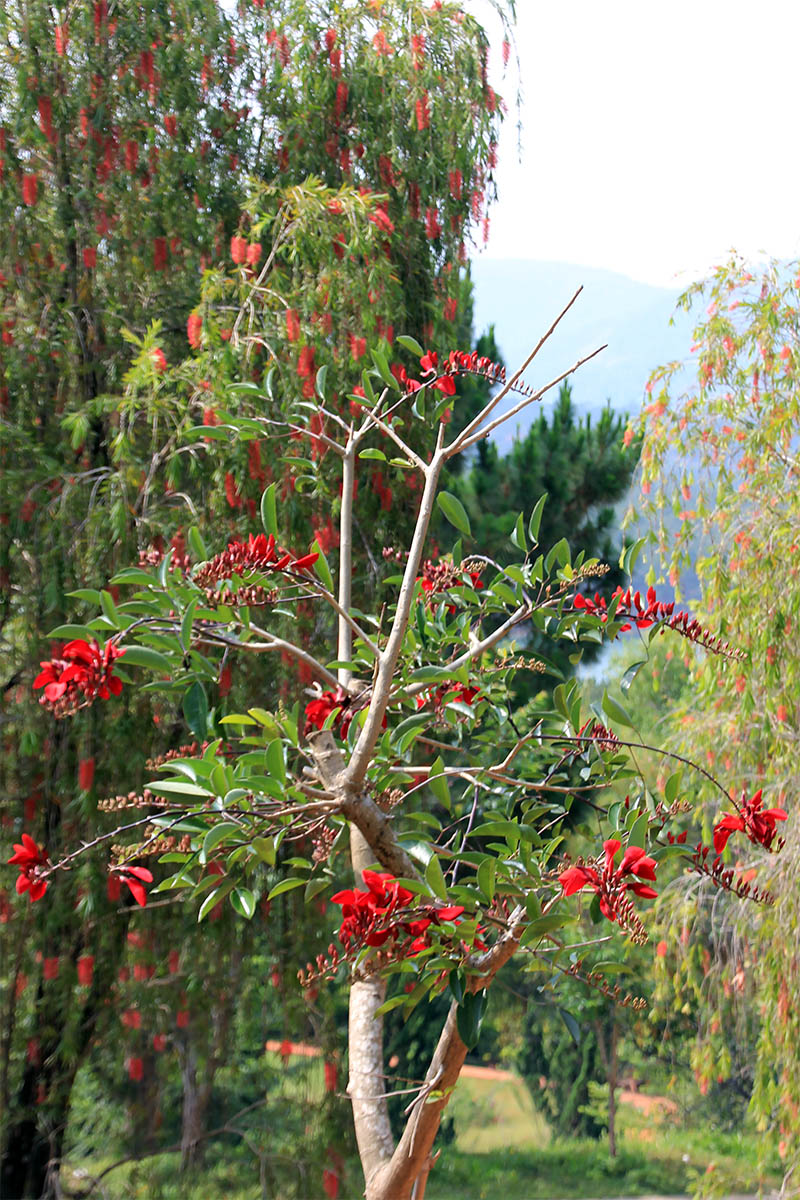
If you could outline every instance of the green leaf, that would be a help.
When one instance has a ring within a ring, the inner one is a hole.
[[[537,502],[531,515],[528,525],[528,534],[533,544],[537,545],[541,522],[544,506],[548,498],[548,493],[544,493]]]
[[[216,847],[234,834],[241,840],[242,830],[235,822],[221,822],[214,825],[207,833],[204,838],[200,856],[201,861],[205,862]]]
[[[334,582],[330,567],[318,541],[316,539],[311,548],[312,552],[317,552],[319,556],[313,565],[316,574],[328,592],[334,593]]]
[[[256,899],[252,891],[246,888],[236,887],[229,896],[231,905],[236,913],[248,920],[254,915],[256,904]]]
[[[95,607],[100,606],[101,602],[101,594],[99,590],[95,589],[77,589],[66,594],[70,597],[78,599]]]
[[[191,550],[195,557],[200,561],[206,561],[209,557],[208,552],[201,534],[197,526],[193,524],[189,529],[187,537],[188,543]]]
[[[125,652],[123,662],[123,666],[141,666],[165,674],[170,674],[172,668],[170,661],[165,655],[149,647],[137,646],[124,646]]]
[[[270,776],[277,781],[281,786],[285,785],[286,779],[286,772],[283,745],[279,738],[269,742],[266,752],[267,769]]]
[[[490,904],[494,898],[495,890],[496,866],[496,859],[492,858],[485,858],[478,868],[477,877],[478,885],[482,893]]]
[[[563,914],[551,913],[542,916],[531,922],[526,928],[520,940],[520,946],[526,945],[535,940],[556,929],[561,928],[568,923],[569,917]]]
[[[319,369],[316,376],[316,393],[322,403],[324,403],[326,398],[325,391],[326,380],[329,369],[327,364],[323,364]]]
[[[465,536],[471,536],[471,528],[467,514],[460,500],[451,493],[442,490],[437,497],[437,502],[446,519]]]
[[[208,914],[232,889],[234,885],[231,880],[226,880],[223,884],[207,896],[200,907],[198,914],[198,923],[202,922]]]
[[[293,877],[282,880],[272,888],[268,895],[267,899],[270,900],[283,893],[306,884],[307,879]]]
[[[608,693],[605,693],[603,698],[602,705],[603,710],[610,719],[618,724],[631,728],[635,727],[632,719],[622,705],[611,697]]]
[[[625,670],[619,681],[619,685],[620,689],[623,693],[627,693],[636,677],[643,666],[647,663],[648,659],[643,659],[630,664]]]
[[[384,452],[376,448],[367,448],[367,449],[360,451],[358,456],[359,460],[372,460],[385,462],[387,457]]]
[[[628,838],[628,845],[647,849],[647,835],[649,827],[649,814],[645,811],[639,815],[632,826]]]
[[[244,714],[229,714],[219,719],[219,724],[223,725],[234,724],[245,726],[253,726],[259,723],[253,718]]]
[[[184,651],[188,651],[191,647],[191,636],[195,613],[200,602],[199,597],[195,597],[189,604],[184,614],[181,625],[181,633],[180,638]]]
[[[261,860],[270,866],[274,866],[276,859],[276,848],[274,838],[257,837],[252,840],[251,844]]]
[[[435,853],[432,853],[427,865],[425,872],[425,878],[433,893],[440,899],[447,901],[447,889],[440,863]]]
[[[183,701],[183,711],[187,724],[198,740],[202,741],[206,738],[208,730],[208,704],[205,692],[199,681],[195,681],[185,694]]]
[[[165,780],[153,782],[147,785],[149,790],[159,795],[171,795],[171,794],[207,797],[212,794],[208,788],[204,788],[187,780]],[[153,817],[154,823],[158,823],[157,819]]]
[[[667,780],[664,789],[664,795],[667,805],[671,805],[677,797],[682,778],[682,771],[677,771],[671,775]]]
[[[261,497],[260,510],[261,519],[264,530],[268,535],[271,534],[277,538],[278,534],[277,514],[275,493],[276,491],[276,485],[273,481],[265,490]]]
[[[444,764],[440,755],[431,765],[428,781],[429,788],[437,801],[449,812],[451,808],[451,802],[449,790],[446,780],[442,773],[444,770]]]
[[[424,352],[423,348],[416,339],[409,335],[402,334],[397,336],[395,340],[401,346],[419,358],[421,358]]]
[[[527,553],[527,542],[525,534],[524,519],[521,512],[516,521],[514,530],[510,536],[511,543],[524,553]]]
[[[91,641],[96,640],[98,636],[97,632],[88,626],[84,625],[70,624],[64,624],[57,627],[49,632],[46,636],[50,638]]]
[[[128,584],[137,583],[146,586],[152,587],[155,583],[153,576],[142,569],[130,567],[132,568],[126,568],[118,572],[111,578],[110,583],[114,585],[121,584]]]
[[[383,381],[386,385],[394,390],[399,390],[399,386],[398,382],[392,374],[390,370],[386,356],[380,349],[371,348],[371,356],[380,375]]]
[[[476,1045],[479,1038],[482,1021],[486,1010],[487,994],[485,990],[476,993],[468,992],[464,995],[462,1003],[457,1006],[456,1012],[458,1033],[467,1048],[471,1049]]]

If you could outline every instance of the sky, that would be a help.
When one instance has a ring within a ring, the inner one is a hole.
[[[613,270],[649,284],[670,287],[700,276],[735,248],[749,257],[800,254],[800,156],[796,154],[798,89],[797,48],[800,43],[800,5],[794,0],[669,0],[518,0],[517,40],[523,97],[521,158],[518,154],[513,99],[517,85],[511,68],[503,82],[495,69],[496,87],[510,102],[497,173],[499,195],[485,257],[559,261]],[[484,16],[488,0],[472,0],[470,10]]]

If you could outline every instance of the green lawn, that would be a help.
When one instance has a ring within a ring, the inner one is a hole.
[[[444,1147],[430,1178],[425,1200],[572,1200],[652,1194],[673,1195],[689,1193],[710,1165],[720,1193],[770,1191],[780,1184],[777,1159],[764,1176],[758,1172],[758,1138],[754,1133],[724,1134],[705,1128],[683,1129],[675,1118],[661,1113],[646,1116],[627,1106],[620,1108],[617,1158],[611,1159],[605,1142],[552,1140],[545,1121],[535,1110],[521,1081],[462,1078],[451,1101],[455,1121],[456,1143]],[[127,1164],[104,1179],[102,1192],[93,1193],[110,1200],[258,1200],[261,1195],[256,1160],[219,1142],[208,1154],[209,1166],[193,1184],[184,1184],[177,1175],[178,1155],[162,1155],[138,1164]],[[295,1076],[294,1084],[309,1098],[322,1087],[320,1064],[310,1060],[307,1069]],[[363,1187],[358,1162],[349,1161],[339,1200],[359,1200]],[[324,1200],[321,1186],[314,1191],[316,1172],[308,1176],[308,1191],[299,1192],[306,1200]],[[81,1163],[93,1175],[114,1159]],[[285,1200],[281,1192],[270,1186],[265,1194],[271,1200]]]

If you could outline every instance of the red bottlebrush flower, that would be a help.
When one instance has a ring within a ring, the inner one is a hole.
[[[349,339],[350,350],[352,358],[357,361],[366,354],[366,339],[362,337],[357,337],[350,334]]]
[[[147,894],[143,884],[153,882],[153,875],[147,868],[126,865],[112,868],[118,880],[127,885],[136,903],[142,907],[146,906],[147,900]]]
[[[139,1057],[131,1057],[128,1061],[128,1072],[130,1080],[134,1082],[139,1082],[143,1079],[144,1071],[144,1067],[143,1060]]]
[[[425,54],[426,39],[424,34],[414,34],[411,38],[411,48],[413,67],[417,72],[421,69]]]
[[[373,38],[373,46],[377,54],[381,56],[387,56],[393,54],[393,49],[389,43],[383,30],[380,28]]]
[[[458,168],[449,172],[448,176],[450,193],[452,198],[457,201],[461,199],[463,184],[463,177],[462,173]]]
[[[655,881],[656,862],[642,848],[628,846],[619,867],[615,866],[614,859],[622,843],[616,839],[610,839],[604,842],[605,862],[601,870],[597,867],[579,863],[566,869],[558,876],[565,896],[569,896],[587,887],[593,889],[598,894],[600,910],[611,921],[619,920],[621,904],[628,890],[644,898],[656,898],[655,890],[642,883],[638,879]],[[630,874],[637,879],[626,879]]]
[[[79,761],[78,779],[79,787],[82,791],[90,791],[94,779],[95,765],[95,759],[91,757]]]
[[[110,695],[119,695],[122,689],[122,681],[113,674],[113,663],[125,653],[111,641],[101,650],[97,642],[88,643],[82,640],[68,642],[61,652],[61,657],[39,663],[43,669],[33,683],[34,689],[45,688],[39,703],[51,706],[56,715],[63,715],[72,712],[97,698],[108,699]]]
[[[425,217],[425,226],[426,236],[429,240],[433,240],[441,235],[442,229],[437,210],[433,207],[427,207]]]
[[[346,110],[349,96],[349,92],[348,85],[343,81],[339,81],[337,84],[334,103],[334,117],[337,122],[341,120]]]
[[[125,144],[124,156],[126,169],[131,172],[135,171],[138,165],[139,145],[134,139],[128,139]]]
[[[43,964],[43,976],[45,980],[51,981],[57,979],[60,971],[60,961],[58,957],[45,957]]]
[[[27,834],[23,833],[21,844],[14,844],[14,853],[8,860],[9,865],[18,865],[20,872],[15,885],[17,894],[21,895],[28,891],[31,902],[35,902],[45,894],[49,882],[41,877],[41,870],[49,866],[49,860],[45,851]]]
[[[253,242],[248,245],[246,255],[246,259],[247,265],[254,269],[258,264],[261,258],[262,252],[262,245],[258,242]]]
[[[739,831],[745,832],[750,841],[770,850],[776,835],[776,823],[787,819],[787,812],[781,808],[763,810],[762,790],[760,788],[748,801],[743,794],[740,811],[735,814],[727,814],[715,825],[713,840],[715,853],[719,855],[723,852],[732,833]]]
[[[324,1081],[325,1091],[329,1093],[335,1092],[337,1088],[338,1073],[336,1064],[330,1060],[326,1060],[324,1064]]]
[[[324,36],[325,46],[328,53],[332,50],[336,43],[337,39],[337,32],[335,28],[329,27],[326,31]]]
[[[247,242],[245,238],[240,236],[234,235],[230,241],[230,253],[232,261],[236,265],[241,265],[245,263],[247,258]]]
[[[315,375],[314,364],[314,348],[310,346],[303,346],[300,351],[298,360],[297,373],[300,378],[310,379]]]
[[[95,247],[85,247],[82,252],[82,256],[84,265],[87,270],[95,269],[97,261],[97,252]]]
[[[507,67],[509,60],[511,47],[510,42],[505,38],[502,44],[502,55],[503,65]]]
[[[322,1175],[322,1185],[326,1196],[331,1200],[337,1200],[339,1192],[339,1176],[335,1171],[329,1168],[324,1168]]]
[[[227,502],[233,510],[241,506],[241,498],[233,476],[231,472],[227,472],[225,476],[225,493]]]
[[[389,217],[384,205],[377,205],[373,211],[368,216],[368,220],[384,233],[393,234],[395,230],[394,224]]]
[[[289,342],[294,342],[298,340],[300,335],[300,326],[297,311],[288,307],[285,313],[286,331]]]
[[[165,131],[169,136],[174,138],[177,134],[177,118],[174,114],[169,114],[164,116],[163,122]]]
[[[40,119],[40,127],[43,133],[51,143],[55,143],[55,133],[52,126],[52,100],[50,96],[43,95],[38,98],[38,108]]]
[[[37,203],[38,193],[38,177],[34,174],[24,174],[22,178],[22,193],[23,201],[26,206],[33,207]]]
[[[68,24],[58,24],[55,29],[55,46],[56,52],[59,57],[63,57],[66,53],[69,40]]]
[[[153,239],[153,266],[154,270],[159,271],[165,270],[167,266],[168,256],[167,239],[162,236],[158,236]]]
[[[77,977],[79,985],[84,986],[90,986],[93,978],[94,961],[94,957],[90,955],[84,955],[79,958],[77,962]]]
[[[168,960],[168,968],[170,974],[175,974],[179,972],[180,956],[180,952],[176,950],[169,951]]]
[[[168,366],[167,360],[163,352],[164,351],[157,347],[151,350],[150,355],[152,361],[155,368],[158,373],[162,373],[166,371]]]
[[[154,1052],[161,1053],[166,1049],[167,1041],[166,1035],[162,1033],[153,1035],[152,1041]]]
[[[187,320],[187,335],[190,346],[194,349],[199,348],[201,344],[202,324],[202,319],[200,315],[196,313],[191,313]]]
[[[230,692],[232,684],[232,671],[229,664],[225,664],[221,670],[218,683],[218,688],[220,697],[224,697]]]
[[[430,110],[428,94],[426,90],[422,95],[415,103],[415,112],[417,129],[421,132],[428,128],[430,123]]]

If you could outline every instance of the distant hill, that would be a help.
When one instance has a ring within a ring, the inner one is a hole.
[[[527,382],[538,386],[599,345],[607,343],[609,347],[573,377],[573,398],[580,411],[597,411],[610,399],[616,411],[638,412],[648,376],[657,365],[687,355],[692,321],[685,313],[678,314],[674,327],[669,324],[680,290],[651,286],[612,272],[562,263],[515,260],[493,260],[477,257],[471,266],[475,288],[475,329],[478,334],[494,323],[498,343],[510,373],[521,363],[581,283],[583,293],[526,374]],[[500,430],[499,447],[506,450],[514,435],[514,430]],[[518,425],[518,432],[526,430],[530,417]]]

